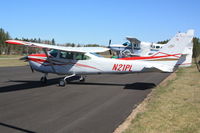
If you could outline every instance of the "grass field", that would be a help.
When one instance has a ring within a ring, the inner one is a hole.
[[[15,66],[23,66],[28,64],[28,63],[18,59],[22,57],[21,55],[0,55],[0,67]]]
[[[20,58],[24,56],[20,55],[0,55],[0,59],[5,58]]]
[[[150,100],[146,101],[147,102],[144,110],[137,114],[134,120],[131,121],[131,124],[128,129],[125,130],[124,133],[200,133],[200,74],[197,70],[195,64],[191,67],[187,68],[181,68],[177,71],[177,75],[176,79],[169,81],[168,85],[164,87],[156,87],[153,91],[150,97]]]

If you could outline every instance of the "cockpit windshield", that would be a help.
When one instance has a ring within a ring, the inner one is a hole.
[[[59,51],[54,49],[50,51],[49,54],[54,57],[57,57],[58,53],[58,52]]]
[[[128,42],[126,42],[121,45],[125,46],[129,46],[131,44]]]

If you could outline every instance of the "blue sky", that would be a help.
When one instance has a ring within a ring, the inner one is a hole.
[[[22,38],[20,37],[28,38],[55,39],[57,43],[63,43],[70,42],[82,44],[94,43],[103,45],[107,45],[110,38],[113,43],[120,43],[124,42],[126,36],[131,36],[136,37],[140,40],[154,42],[161,41],[170,38],[179,31],[185,31],[192,28],[195,29],[195,36],[200,37],[200,0],[2,0],[0,10],[0,27],[8,31],[13,38],[15,37]]]

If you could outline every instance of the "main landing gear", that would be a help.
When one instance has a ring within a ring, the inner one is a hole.
[[[72,75],[67,76],[60,80],[58,85],[60,86],[64,86],[63,87],[67,84],[71,82],[69,81],[75,80],[79,80],[81,82],[85,82],[85,77],[83,76],[77,76],[76,74],[72,74]],[[47,82],[47,77],[48,73],[44,73],[44,76],[41,77],[40,81],[43,85],[44,84]]]
[[[60,80],[59,85],[60,86],[64,87],[67,83],[71,83],[69,82],[73,80],[79,80],[80,82],[84,82],[85,81],[85,77],[81,76],[76,76],[76,74],[74,74],[72,75],[66,76],[65,78]],[[79,79],[77,79],[77,78],[78,78]]]
[[[44,76],[41,77],[40,82],[44,84],[47,82],[47,77],[48,73],[45,73]]]

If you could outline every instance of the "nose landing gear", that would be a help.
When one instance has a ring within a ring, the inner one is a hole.
[[[84,76],[80,76],[79,81],[81,82],[85,82],[85,77]]]

